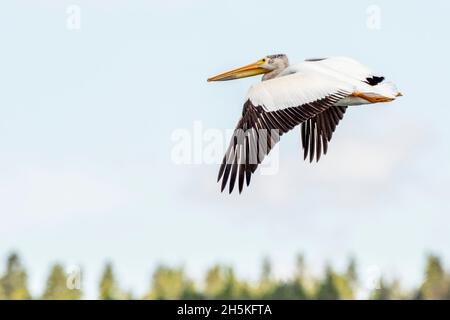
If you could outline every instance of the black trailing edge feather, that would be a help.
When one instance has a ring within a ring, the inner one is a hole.
[[[331,140],[333,134],[340,120],[342,120],[344,114],[347,108],[346,106],[333,106],[314,117],[309,119],[302,123],[301,133],[302,139],[302,144],[304,152],[304,161],[309,157],[309,161],[312,162],[316,157],[316,161],[319,161],[322,154],[326,154],[328,150],[328,144]]]
[[[343,91],[339,91],[322,99],[295,107],[291,107],[268,112],[261,106],[256,106],[248,99],[244,105],[241,118],[237,125],[219,170],[217,182],[221,182],[221,192],[228,186],[228,192],[232,192],[237,181],[239,193],[243,190],[244,182],[248,187],[252,175],[265,157],[279,140],[281,136],[291,130],[298,125],[302,124],[302,143],[305,151],[304,155],[306,159],[309,153],[311,161],[316,154],[319,159],[321,152],[327,153],[327,145],[337,124],[342,117],[346,107],[337,107],[333,104],[351,93]]]

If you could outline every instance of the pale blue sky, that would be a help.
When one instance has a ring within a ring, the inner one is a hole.
[[[0,38],[3,42],[0,63],[0,258],[16,248],[26,261],[34,294],[41,291],[49,264],[58,260],[68,265],[81,265],[86,273],[84,285],[88,297],[94,297],[101,266],[108,258],[115,263],[122,285],[141,294],[148,288],[150,273],[157,263],[182,264],[196,278],[215,262],[232,263],[242,277],[257,278],[262,257],[269,254],[280,277],[290,272],[297,252],[304,252],[313,272],[319,273],[327,260],[342,268],[351,253],[359,259],[362,269],[375,265],[384,273],[399,277],[408,285],[420,281],[425,252],[437,252],[450,264],[449,156],[450,114],[447,98],[450,48],[448,41],[450,2],[362,1],[131,1],[81,0],[77,1],[17,0],[0,4]],[[309,57],[341,55],[354,57],[383,74],[400,88],[405,96],[391,104],[350,109],[334,136],[328,155],[318,164],[305,164],[300,157],[298,131],[285,136],[280,145],[280,172],[275,176],[257,176],[241,196],[221,194],[215,182],[218,165],[176,165],[171,161],[172,131],[181,128],[191,129],[195,120],[200,120],[205,128],[233,129],[241,110],[246,89],[258,78],[222,83],[207,83],[205,78],[274,53],[287,53],[293,63]],[[66,7],[74,3],[81,7],[81,31],[69,31],[66,27]],[[368,30],[366,8],[377,4],[381,10],[381,30]]]

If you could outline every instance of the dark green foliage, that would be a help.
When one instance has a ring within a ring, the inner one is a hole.
[[[167,300],[186,299],[195,299],[201,296],[195,291],[194,282],[188,278],[182,268],[172,268],[165,266],[159,266],[154,273],[149,293],[144,297],[147,299],[163,299]]]
[[[111,262],[107,262],[105,266],[100,280],[99,287],[99,300],[119,300],[128,299],[132,294],[122,292],[118,285],[116,278],[114,274],[114,270]]]
[[[417,298],[420,299],[431,299],[435,300],[440,299],[450,299],[450,275],[445,272],[438,256],[432,255],[428,255],[426,265],[424,282],[418,291]]]
[[[238,277],[231,266],[215,265],[207,271],[202,281],[195,281],[186,274],[183,268],[160,265],[153,273],[148,291],[143,298],[148,299],[334,299],[354,299],[365,289],[365,297],[378,300],[397,299],[450,299],[450,274],[446,271],[438,257],[434,255],[428,255],[426,263],[424,281],[415,290],[403,291],[398,280],[392,280],[388,281],[383,277],[376,280],[371,291],[367,291],[358,275],[356,260],[350,259],[346,269],[342,272],[336,271],[328,264],[322,277],[312,276],[318,272],[311,272],[307,269],[304,257],[300,254],[296,260],[292,276],[284,279],[277,278],[273,271],[271,261],[267,258],[263,259],[260,279],[255,282],[244,281]],[[27,284],[27,274],[18,255],[13,253],[7,257],[6,267],[0,277],[0,299],[31,299]],[[82,290],[69,289],[67,284],[69,276],[61,264],[54,264],[50,270],[44,290],[38,298],[55,300],[60,299],[82,299]],[[106,300],[119,299],[132,299],[133,295],[120,289],[112,264],[107,262],[99,280],[98,298]]]
[[[27,286],[27,275],[25,270],[21,263],[19,256],[15,253],[13,253],[8,256],[7,260],[6,269],[5,273],[0,277],[0,299],[18,300],[29,299],[30,295]]]
[[[56,263],[51,269],[47,280],[46,287],[43,294],[42,298],[48,300],[76,300],[81,298],[81,291],[75,288],[68,288],[67,283],[67,279],[68,275],[65,271],[62,265]]]

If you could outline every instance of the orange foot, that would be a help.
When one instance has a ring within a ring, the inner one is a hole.
[[[361,98],[368,101],[368,102],[372,103],[389,102],[394,100],[393,98],[389,98],[384,96],[378,95],[370,95],[360,92],[356,91],[352,93],[352,96]]]

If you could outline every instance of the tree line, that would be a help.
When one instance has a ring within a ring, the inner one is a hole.
[[[191,279],[186,273],[182,267],[173,267],[162,265],[156,268],[151,277],[147,293],[143,296],[134,296],[133,293],[122,289],[115,275],[114,268],[111,262],[106,263],[98,283],[98,299],[106,300],[141,299],[356,299],[363,286],[364,279],[358,274],[357,265],[355,259],[350,259],[345,270],[341,272],[336,271],[331,265],[326,266],[320,277],[311,275],[303,257],[299,255],[296,260],[294,271],[288,279],[277,279],[272,272],[272,265],[268,259],[262,260],[261,275],[257,281],[247,281],[238,277],[231,266],[219,265],[212,266],[204,275],[203,280],[199,283]],[[83,288],[71,285],[72,280],[62,264],[56,263],[50,268],[44,287],[39,295],[32,296],[28,288],[28,277],[26,269],[17,253],[11,253],[7,258],[4,270],[0,277],[0,300],[41,299],[56,300],[83,299]],[[450,299],[450,273],[445,270],[439,257],[435,255],[427,255],[426,263],[422,282],[412,289],[404,289],[398,280],[387,280],[382,277],[378,277],[372,281],[373,286],[364,288],[369,290],[365,298],[378,300],[397,299]]]

